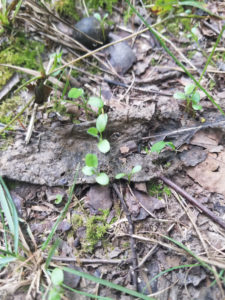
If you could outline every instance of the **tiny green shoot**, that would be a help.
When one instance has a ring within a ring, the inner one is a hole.
[[[55,204],[60,204],[61,203],[63,199],[63,195],[59,194],[57,194],[56,197]]]
[[[68,96],[70,98],[76,99],[80,97],[81,97],[83,104],[84,105],[78,105],[82,107],[83,107],[83,108],[85,112],[86,117],[88,120],[88,110],[89,110],[87,106],[88,102],[85,98],[84,95],[84,90],[81,88],[73,88],[69,91]],[[76,102],[75,104],[77,104]]]
[[[130,183],[132,176],[136,173],[140,172],[142,168],[140,165],[135,165],[137,166],[133,167],[130,173],[118,173],[115,177],[116,179],[120,179],[124,177],[127,177],[129,183]]]
[[[96,120],[96,127],[92,127],[87,130],[87,133],[97,138],[99,142],[98,142],[97,146],[100,152],[105,153],[109,152],[110,150],[110,144],[107,139],[103,139],[102,134],[105,130],[108,120],[108,115],[104,113],[102,114],[100,114]]]
[[[196,111],[202,109],[202,106],[199,104],[200,100],[200,96],[199,92],[196,91],[196,86],[193,84],[187,84],[184,89],[184,93],[182,92],[177,92],[174,94],[174,98],[178,100],[185,100],[186,102],[186,108],[189,113],[191,109],[191,108]]]
[[[64,275],[62,270],[58,268],[55,268],[51,274],[52,287],[51,288],[48,296],[48,300],[60,300],[62,295],[63,290],[61,286],[62,286],[64,278]]]
[[[82,169],[83,174],[87,176],[90,176],[95,175],[96,182],[104,186],[104,185],[108,185],[109,181],[109,179],[108,175],[102,172],[98,172],[97,167],[98,169],[98,159],[96,155],[94,154],[88,153],[85,157],[85,165]]]
[[[173,150],[177,150],[176,149],[175,145],[171,142],[160,141],[155,143],[154,143],[151,148],[151,152],[153,152],[160,153],[164,148],[168,146],[169,147]]]
[[[102,30],[103,37],[104,41],[106,39],[105,30],[105,24],[108,22],[106,21],[108,17],[108,13],[106,13],[103,17],[103,19],[99,13],[95,13],[94,16],[100,23],[101,30]]]

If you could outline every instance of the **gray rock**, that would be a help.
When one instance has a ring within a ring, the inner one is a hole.
[[[129,45],[125,42],[121,42],[119,43],[111,46],[107,49],[107,53],[110,55],[110,59],[109,60],[111,64],[119,74],[125,74],[132,66],[136,60],[136,57],[133,51]]]
[[[96,48],[102,45],[106,41],[107,37],[107,29],[104,30],[104,35],[99,21],[94,17],[87,17],[82,19],[75,25],[74,38],[79,42],[85,46],[91,49]]]

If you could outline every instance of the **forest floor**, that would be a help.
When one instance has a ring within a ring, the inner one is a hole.
[[[84,19],[89,30],[84,37],[80,32],[82,28],[71,16],[60,14],[47,2],[24,0],[17,14],[13,25],[2,33],[0,48],[0,70],[2,77],[0,85],[0,162],[1,187],[0,192],[1,207],[0,278],[0,299],[137,299],[183,300],[190,299],[206,300],[225,299],[225,184],[225,42],[225,4],[221,1],[209,1],[203,6],[196,1],[177,2],[171,6],[161,1],[152,1],[153,5],[147,5],[147,1],[132,1],[136,11],[131,11],[126,1],[119,1],[110,7],[89,8],[84,1],[77,1],[76,18],[80,19],[98,12],[95,18]],[[17,211],[19,223],[13,213],[13,202]],[[150,31],[142,21],[141,17],[150,25]],[[93,33],[91,42],[86,36]],[[16,116],[27,105],[21,116]],[[61,269],[64,277],[60,280]]]

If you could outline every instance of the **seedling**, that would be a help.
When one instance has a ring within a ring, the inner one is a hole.
[[[105,36],[105,24],[107,23],[106,20],[108,17],[108,13],[106,13],[103,17],[103,19],[99,13],[95,13],[94,16],[100,23],[101,28],[103,36],[104,41],[106,39]]]
[[[82,168],[82,172],[87,176],[90,176],[95,175],[96,182],[100,184],[101,185],[107,185],[109,182],[109,176],[108,178],[107,174],[98,172],[97,167],[98,169],[98,159],[96,155],[88,153],[85,157],[85,163],[86,165]]]
[[[96,127],[92,127],[87,130],[87,133],[97,138],[99,141],[97,145],[100,152],[105,153],[109,152],[110,150],[110,145],[107,139],[103,139],[102,134],[104,131],[106,127],[108,121],[108,117],[107,114],[103,113],[99,115],[96,121]],[[103,102],[100,98],[94,97],[90,97],[87,103],[93,107],[98,108],[98,112],[102,112],[100,111],[103,110],[104,103]]]
[[[84,97],[84,90],[81,88],[73,88],[69,91],[68,96],[69,98],[78,99],[80,97],[81,97],[83,104],[75,103],[77,102],[72,102],[73,103],[78,106],[82,107],[84,109],[87,120],[88,118],[88,111],[90,111],[90,107],[89,109],[87,105],[88,104],[88,100]],[[67,99],[67,102],[71,102],[72,101],[68,101]]]
[[[59,194],[56,195],[55,204],[60,204],[61,203],[63,199],[63,195]]]
[[[160,153],[165,147],[169,146],[172,150],[176,150],[176,149],[175,145],[171,142],[160,141],[155,143],[154,143],[152,147],[151,146],[151,151],[149,152],[155,152]]]
[[[62,56],[63,52],[61,51],[59,52],[57,52],[50,55],[50,61],[52,65],[50,70],[49,73],[53,72],[55,68],[61,67],[62,63]],[[59,70],[51,74],[51,76],[56,77],[58,75],[59,75],[62,70]]]
[[[115,177],[116,179],[120,179],[124,177],[127,177],[129,183],[130,183],[131,179],[134,174],[139,172],[140,170],[141,172],[142,167],[140,165],[136,165],[135,168],[134,166],[130,173],[118,173]]]
[[[93,110],[97,108],[98,110],[98,115],[102,114],[100,113],[103,112],[104,103],[101,98],[93,96],[89,98],[88,103],[92,108]]]
[[[60,300],[62,295],[63,290],[62,287],[63,282],[64,278],[64,275],[62,270],[58,268],[55,268],[51,274],[52,287],[50,291],[48,296],[48,300]]]
[[[193,84],[187,84],[184,89],[184,93],[182,92],[178,92],[174,94],[174,98],[180,100],[185,100],[186,102],[186,108],[189,113],[190,111],[192,106],[192,109],[197,111],[202,109],[202,106],[199,104],[200,100],[200,96],[199,92],[196,92],[196,86]]]

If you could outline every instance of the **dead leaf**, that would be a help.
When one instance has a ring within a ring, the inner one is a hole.
[[[99,214],[100,212],[100,210],[104,210],[108,209],[109,210],[112,206],[112,199],[110,194],[110,190],[108,186],[104,187],[105,186],[93,185],[88,192],[87,195],[85,203],[90,210],[91,214]]]
[[[220,150],[221,148],[222,147],[217,148],[218,145],[220,141],[222,133],[215,130],[211,130],[213,131],[200,131],[195,134],[190,143],[190,144],[199,146],[203,147],[207,149],[211,152],[216,152],[215,149]],[[221,151],[217,151],[219,152]],[[213,150],[215,151],[212,151]]]
[[[204,151],[202,147],[199,147],[195,146],[191,149],[186,151],[186,150],[181,153],[180,154],[180,158],[182,162],[183,162],[185,166],[195,166],[201,162],[202,162],[206,159],[207,155],[206,151]]]
[[[209,153],[208,156],[206,160],[202,163],[193,168],[189,168],[186,173],[191,177],[203,187],[209,191],[219,193],[224,195],[225,197],[225,187],[224,183],[225,179],[225,153],[224,151],[218,154],[218,155]]]
[[[121,146],[123,147],[120,147],[120,150],[121,154],[125,154],[129,152],[129,147],[125,146]]]

